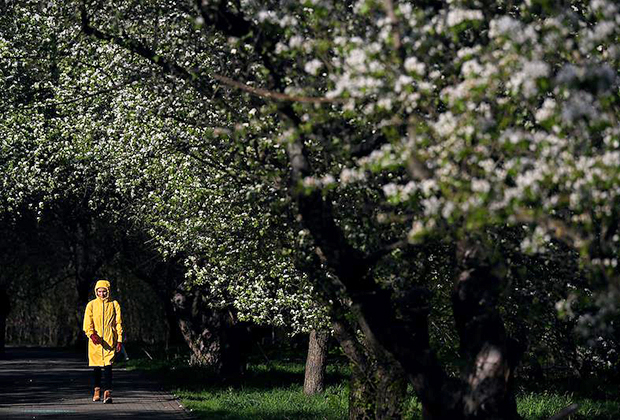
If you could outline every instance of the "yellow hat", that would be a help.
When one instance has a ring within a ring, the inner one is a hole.
[[[100,288],[105,288],[108,290],[108,294],[110,290],[110,282],[107,280],[98,280],[96,283],[94,290],[95,290],[95,296],[97,293],[97,289]]]

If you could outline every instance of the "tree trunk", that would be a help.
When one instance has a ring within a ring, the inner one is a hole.
[[[246,372],[247,356],[248,350],[251,346],[250,335],[247,324],[238,321],[230,311],[221,312],[220,319],[222,319],[220,333],[220,338],[222,355],[221,368],[221,374],[223,379],[229,382],[238,382]]]
[[[192,352],[190,360],[191,365],[206,366],[219,373],[222,367],[221,341],[219,331],[221,327],[220,317],[214,311],[207,307],[202,296],[196,292],[189,292],[177,290],[173,298],[173,302],[177,316],[178,324],[185,341]]]
[[[402,419],[407,387],[407,378],[401,367],[395,359],[380,349],[373,350],[372,346],[366,343],[361,343],[354,329],[344,321],[335,319],[332,322],[334,334],[350,362],[352,372],[350,381],[349,398],[349,420],[376,419]]]
[[[375,375],[376,383],[376,396],[375,419],[401,419],[403,415],[404,405],[406,400],[407,382],[406,376],[395,360],[387,355],[377,363]]]
[[[327,346],[329,337],[329,333],[325,331],[320,331],[312,330],[310,334],[306,364],[305,369],[304,390],[304,394],[309,395],[314,395],[323,392],[325,387],[325,376],[327,353]]]
[[[373,385],[371,364],[364,348],[357,339],[354,329],[346,322],[338,311],[332,309],[332,327],[334,331],[334,335],[338,341],[344,353],[350,361],[351,371],[351,375],[349,385],[349,420],[355,420],[370,419],[374,418],[375,404],[376,400]]]
[[[244,350],[249,347],[248,339],[249,335],[246,326],[237,322],[229,311],[212,309],[208,305],[206,299],[199,290],[189,292],[178,289],[174,294],[173,303],[179,326],[184,339],[192,353],[190,363],[194,365],[209,367],[219,375],[221,379],[228,381],[238,380],[245,373],[245,355]]]
[[[503,321],[496,306],[499,298],[500,287],[503,283],[503,270],[492,258],[482,255],[482,251],[474,246],[466,244],[461,251],[462,256],[461,269],[452,297],[454,316],[460,339],[460,352],[466,363],[462,376],[465,386],[462,398],[463,418],[471,419],[508,420],[516,420],[521,418],[518,413],[513,388],[514,371],[522,354],[522,350],[517,342],[507,337]]]
[[[365,370],[351,362],[351,376],[349,384],[349,420],[369,420],[375,418],[376,400],[376,390],[374,384],[374,377],[373,373]]]

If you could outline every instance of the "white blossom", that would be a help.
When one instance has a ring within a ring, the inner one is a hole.
[[[318,59],[313,59],[305,64],[304,69],[306,72],[312,75],[316,75],[323,65],[322,61]]]
[[[450,9],[447,15],[446,23],[448,27],[453,27],[458,25],[466,21],[475,21],[482,20],[484,16],[481,10],[459,9]]]
[[[406,58],[404,63],[404,67],[408,72],[413,73],[420,75],[424,75],[425,73],[425,68],[426,68],[425,64],[419,61],[417,57],[413,56],[410,56]]]

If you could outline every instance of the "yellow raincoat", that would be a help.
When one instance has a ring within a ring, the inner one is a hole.
[[[106,288],[109,296],[104,299],[97,297],[89,302],[86,307],[83,325],[83,329],[88,339],[88,344],[89,366],[105,366],[113,364],[115,353],[116,343],[123,341],[122,317],[119,303],[116,301],[110,301],[109,297],[110,293],[110,283],[106,280],[100,280],[96,282],[95,291],[95,295],[98,288]],[[97,345],[93,343],[90,337],[94,332],[102,339],[102,343]]]

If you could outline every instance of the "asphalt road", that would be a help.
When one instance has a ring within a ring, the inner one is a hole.
[[[126,370],[119,368],[114,369],[113,395],[113,404],[92,403],[92,372],[86,360],[86,352],[82,355],[54,349],[7,348],[5,355],[0,358],[0,419],[14,420],[31,419],[56,419],[83,420],[114,419],[185,420],[193,418],[172,395],[164,391],[160,385],[146,378],[139,372]]]

